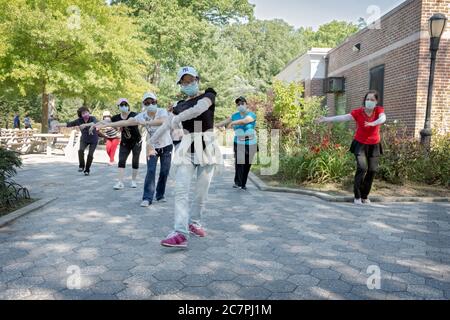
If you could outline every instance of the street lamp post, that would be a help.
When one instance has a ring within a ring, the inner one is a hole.
[[[436,61],[437,52],[439,48],[440,39],[444,31],[446,26],[447,20],[446,16],[442,14],[434,14],[429,20],[430,46],[431,59],[429,80],[427,102],[425,123],[424,128],[421,132],[421,144],[429,150],[431,143],[432,130],[431,127],[431,115],[432,103],[434,80],[434,75],[435,71]]]

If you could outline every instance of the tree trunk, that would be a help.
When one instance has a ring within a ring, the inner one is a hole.
[[[49,112],[48,113],[49,116],[53,114],[55,114],[56,110],[56,105],[55,96],[53,94],[49,94],[48,97]]]
[[[160,81],[160,77],[161,67],[159,62],[156,62],[154,68],[153,73],[151,79],[151,83],[155,85],[155,86],[159,86]]]
[[[43,81],[42,98],[42,108],[41,127],[41,133],[48,133],[48,122],[49,102],[49,94],[47,93],[46,80]]]

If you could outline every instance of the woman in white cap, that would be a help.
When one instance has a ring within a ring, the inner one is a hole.
[[[161,241],[161,246],[187,248],[190,234],[200,237],[205,237],[206,233],[201,224],[210,185],[213,175],[215,166],[224,163],[214,135],[214,117],[216,92],[212,89],[207,89],[203,94],[199,90],[199,77],[195,69],[191,67],[182,67],[178,74],[177,82],[180,86],[181,91],[187,96],[186,100],[180,101],[173,109],[173,114],[165,124],[159,128],[150,141],[152,145],[162,135],[174,128],[179,129],[181,123],[185,133],[180,145],[176,149],[173,162],[176,167],[175,178],[176,182],[175,191],[175,214],[174,231]],[[190,208],[189,199],[191,182],[194,174],[197,176],[194,193],[194,198]]]
[[[100,135],[105,138],[106,142],[106,151],[108,155],[109,159],[109,164],[110,166],[114,165],[115,161],[115,156],[117,148],[120,142],[120,131],[115,128],[110,127],[106,127],[100,131],[99,134]],[[112,114],[108,111],[104,111],[106,112],[103,112],[103,120],[104,122],[111,123]]]
[[[158,140],[154,142],[153,146],[147,146],[147,173],[144,186],[144,192],[141,207],[148,207],[152,204],[155,196],[155,178],[158,159],[160,160],[161,168],[157,186],[156,187],[156,202],[165,202],[165,193],[167,180],[170,171],[173,147],[170,132],[165,132]],[[111,127],[126,127],[139,125],[144,126],[147,131],[147,143],[149,144],[150,139],[158,128],[168,119],[168,112],[164,109],[158,107],[157,102],[157,96],[153,93],[145,93],[142,100],[142,105],[145,111],[138,114],[134,117],[111,124]],[[97,127],[104,127],[103,123]]]

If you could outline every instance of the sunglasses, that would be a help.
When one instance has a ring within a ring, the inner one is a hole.
[[[122,107],[126,107],[124,106],[128,107],[130,105],[126,103],[123,103],[118,106]]]

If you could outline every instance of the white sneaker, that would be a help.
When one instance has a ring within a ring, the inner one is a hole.
[[[131,184],[131,188],[135,189],[136,187],[137,189],[137,183],[134,181],[132,181]]]
[[[364,204],[371,204],[371,200],[367,199],[363,199],[362,202]]]
[[[115,189],[113,190],[122,190],[124,189],[124,185],[123,183],[119,181],[119,182],[116,183],[113,188]]]
[[[167,200],[164,198],[157,200],[158,203],[167,203]]]
[[[363,203],[361,199],[354,199],[354,204],[357,205],[362,205]]]
[[[149,207],[150,206],[150,202],[148,200],[144,200],[143,202],[142,200],[141,207]]]

